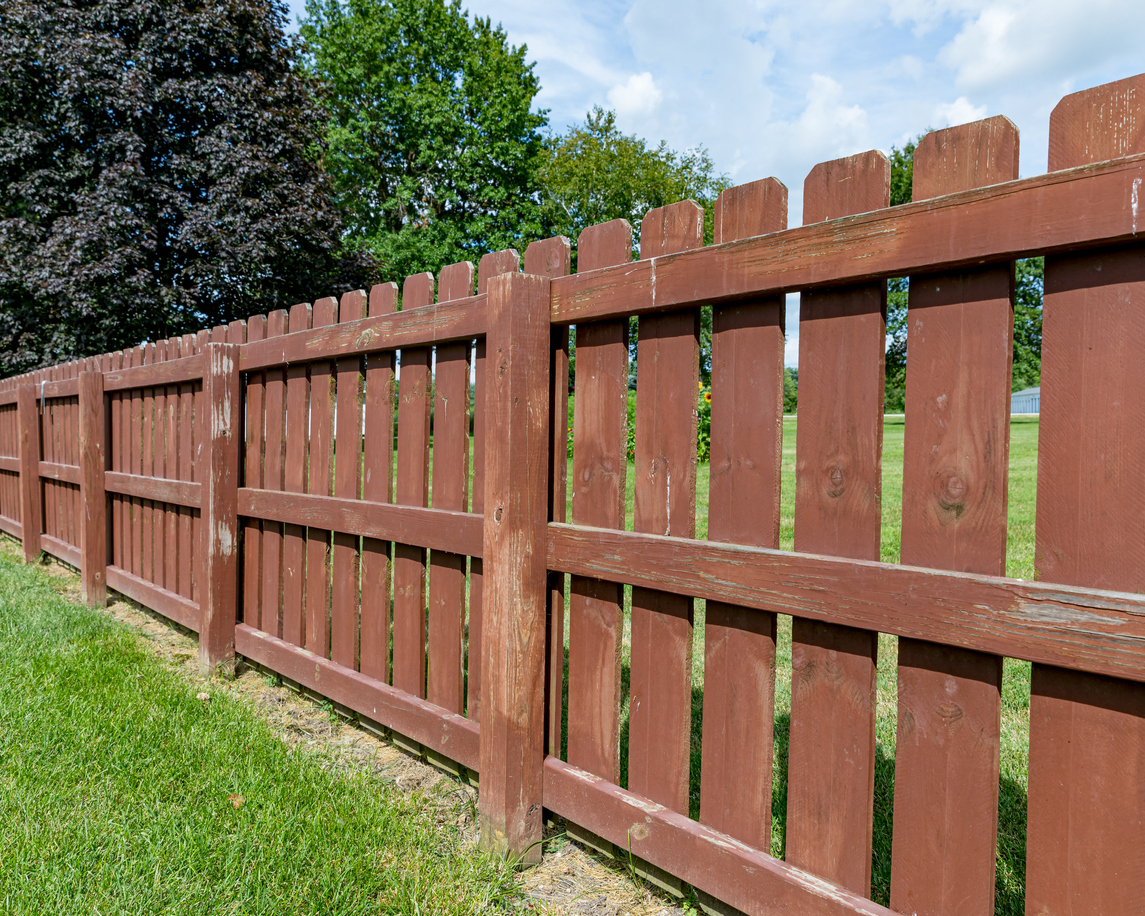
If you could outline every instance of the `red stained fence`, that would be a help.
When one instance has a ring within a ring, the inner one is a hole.
[[[480,774],[482,842],[536,860],[545,809],[597,844],[609,843],[747,913],[883,913],[870,896],[878,633],[900,637],[890,906],[916,914],[986,914],[994,908],[1002,657],[1032,661],[1026,912],[1133,914],[1145,898],[1145,251],[1138,234],[1145,225],[1145,76],[1068,96],[1051,115],[1049,174],[1017,180],[1018,131],[1003,117],[928,134],[914,154],[914,203],[890,210],[888,160],[876,151],[816,166],[805,183],[803,227],[786,230],[786,189],[772,178],[726,191],[715,206],[715,245],[703,247],[702,210],[688,200],[647,214],[635,262],[630,227],[621,221],[585,229],[571,277],[569,242],[555,238],[503,252],[427,274],[329,300],[0,382],[0,529],[80,568],[88,601],[103,602],[109,586],[198,632],[204,671],[243,656],[321,694],[448,764]],[[1004,579],[1014,258],[1046,255],[1035,583]],[[911,275],[901,566],[878,563],[886,277]],[[794,553],[778,552],[784,293],[802,291]],[[786,862],[770,857],[776,614],[794,617]],[[695,540],[699,306],[714,306],[709,541]],[[699,820],[689,818],[694,600],[706,600]],[[639,316],[634,530],[625,529],[629,317]],[[627,787],[621,789],[623,586],[632,585]],[[577,329],[571,520],[565,521],[569,325]],[[566,683],[564,575],[571,575]],[[567,752],[562,760],[562,707],[567,697]]]

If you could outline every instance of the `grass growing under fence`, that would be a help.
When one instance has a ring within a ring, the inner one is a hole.
[[[131,629],[63,600],[44,571],[26,567],[0,546],[0,913],[119,913],[206,914],[259,913],[388,914],[501,912],[516,890],[511,868],[461,846],[455,833],[437,828],[411,799],[365,775],[331,771],[321,753],[289,749],[244,703],[200,683],[191,683],[157,661]],[[195,697],[204,689],[212,695],[207,703]]]

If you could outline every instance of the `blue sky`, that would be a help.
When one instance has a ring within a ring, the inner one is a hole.
[[[542,85],[537,105],[548,109],[555,130],[582,119],[593,104],[616,110],[620,127],[654,142],[663,139],[676,149],[707,146],[718,169],[739,183],[775,175],[790,189],[790,226],[802,223],[802,180],[815,163],[873,148],[887,150],[924,131],[999,114],[1011,117],[1021,132],[1021,175],[1034,175],[1046,170],[1048,117],[1054,105],[1064,94],[1145,71],[1145,4],[1139,0],[839,0],[805,3],[717,0],[701,3],[669,0],[469,0],[468,12],[501,22],[513,44],[526,44]],[[797,297],[789,298],[787,362],[793,366],[797,350]],[[302,15],[305,0],[290,0],[292,13]]]

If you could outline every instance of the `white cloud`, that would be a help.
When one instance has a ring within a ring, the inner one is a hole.
[[[618,83],[610,89],[607,96],[609,104],[621,118],[636,118],[647,117],[653,113],[661,101],[663,94],[656,84],[650,72],[634,74],[623,84]]]
[[[1113,0],[1089,0],[1084,4],[1071,0],[1002,0],[985,4],[974,17],[965,21],[957,35],[942,49],[938,60],[955,71],[957,85],[970,89],[1013,89],[1019,84],[1038,79],[1049,80],[1056,84],[1068,81],[1072,74],[1114,58],[1137,58],[1126,77],[1140,68],[1140,36],[1145,23],[1145,4]]]
[[[821,160],[831,155],[841,156],[860,151],[866,139],[868,122],[867,113],[860,105],[844,105],[844,87],[832,78],[818,73],[810,75],[810,85],[806,94],[806,106],[795,125],[800,145],[817,150]]]
[[[931,125],[936,128],[955,126],[983,119],[986,115],[987,109],[985,105],[979,106],[973,106],[966,97],[962,96],[951,103],[942,103],[935,108]]]

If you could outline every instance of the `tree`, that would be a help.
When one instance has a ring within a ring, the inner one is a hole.
[[[1044,258],[1018,260],[1016,267],[1012,385],[1014,391],[1038,385],[1040,380],[1043,280]],[[885,374],[885,411],[902,413],[905,405],[909,280],[904,277],[888,280],[886,365]],[[924,133],[899,149],[891,147],[891,207],[910,202],[912,198],[913,154]]]
[[[551,234],[565,235],[575,243],[581,231],[589,226],[622,217],[632,224],[637,245],[641,220],[648,210],[692,198],[705,209],[705,241],[711,243],[714,205],[719,193],[731,185],[727,176],[717,173],[708,152],[702,147],[678,154],[663,141],[654,147],[635,135],[626,135],[617,127],[615,113],[595,107],[581,124],[572,124],[564,135],[550,135],[544,147],[540,172],[545,218]]]
[[[908,284],[908,277],[888,279],[886,328],[887,332],[887,347],[885,355],[885,410],[889,413],[901,413],[905,406]],[[891,173],[890,206],[896,206],[910,202],[912,197],[913,155],[918,142],[924,134],[906,143],[901,150],[894,147],[890,151]]]
[[[595,106],[582,124],[572,124],[563,135],[551,134],[546,140],[539,172],[547,235],[566,235],[574,245],[584,228],[623,217],[633,226],[634,240],[638,248],[641,221],[648,210],[692,198],[705,209],[705,242],[711,243],[714,205],[719,193],[731,185],[727,176],[717,173],[708,152],[702,147],[680,153],[673,150],[663,141],[653,147],[640,137],[624,134],[617,126],[615,113]],[[701,308],[701,381],[710,386],[712,317],[710,307]],[[633,317],[630,327],[630,385],[635,385],[638,321]]]
[[[321,167],[322,116],[307,80],[295,73],[296,48],[282,33],[287,8],[277,0],[8,0],[0,36],[0,233],[0,371],[12,373],[63,359],[116,349],[314,297],[334,284],[363,282],[369,264],[340,259],[342,226]]]
[[[325,99],[330,115],[326,164],[349,223],[349,242],[370,251],[384,264],[384,277],[400,282],[404,277],[503,248],[522,245],[543,235],[536,175],[546,113],[531,108],[540,85],[522,47],[511,47],[503,30],[486,19],[469,20],[457,0],[308,0],[302,31],[311,48],[308,67],[329,88]]]

